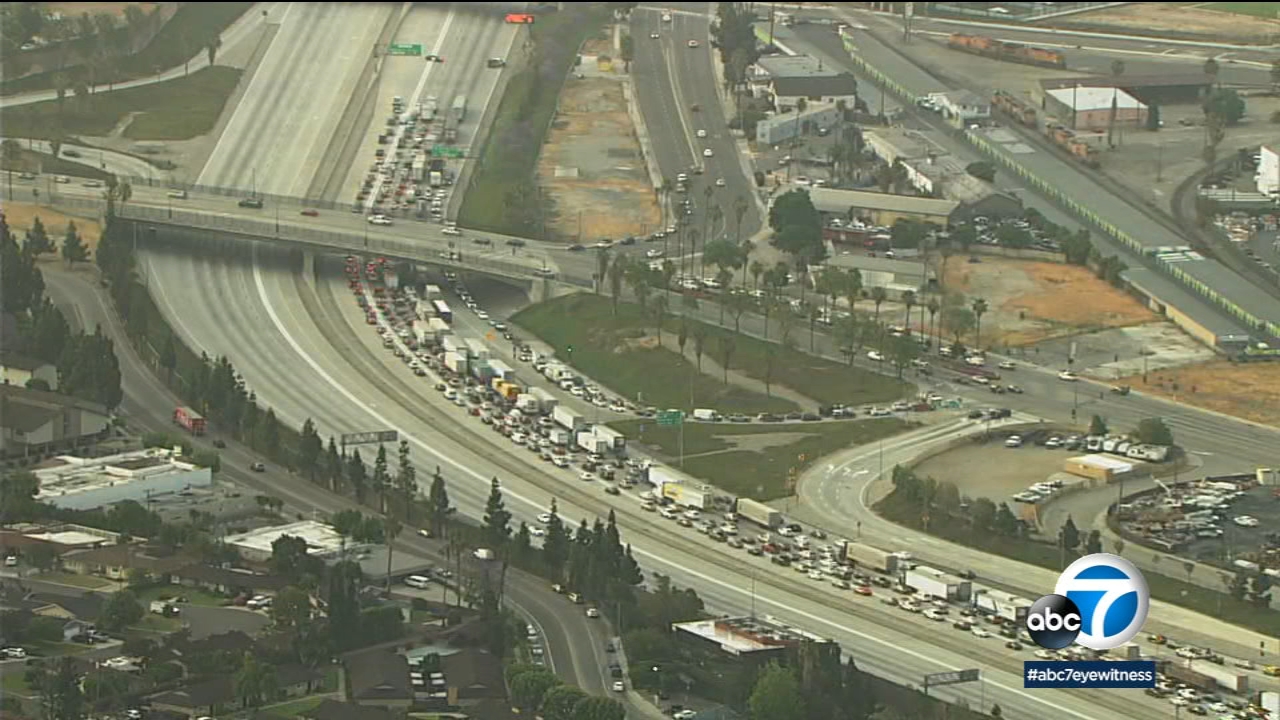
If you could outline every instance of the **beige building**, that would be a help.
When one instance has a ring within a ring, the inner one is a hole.
[[[10,384],[0,384],[0,451],[7,455],[42,454],[58,449],[90,444],[107,432],[110,422],[107,409],[102,405],[55,393],[28,389]]]
[[[40,380],[47,384],[49,390],[56,391],[58,387],[58,378],[56,365],[35,358],[15,353],[0,353],[0,383],[21,387],[26,387],[31,380]]]
[[[1064,125],[1078,131],[1105,131],[1110,125],[1113,102],[1116,108],[1115,121],[1116,127],[1144,127],[1147,121],[1148,107],[1125,90],[1118,88],[1090,87],[1082,86],[1049,90],[1045,94],[1045,110],[1054,116]]]

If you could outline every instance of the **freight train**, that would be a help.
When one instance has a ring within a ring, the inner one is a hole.
[[[999,60],[1059,69],[1067,69],[1065,56],[1061,52],[1015,43],[1011,43],[988,37],[958,33],[953,33],[948,40],[948,45],[953,49]]]

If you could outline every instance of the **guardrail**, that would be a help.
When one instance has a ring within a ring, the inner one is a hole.
[[[1032,186],[1043,195],[1057,202],[1113,239],[1127,247],[1141,257],[1149,259],[1157,269],[1174,278],[1187,288],[1207,299],[1250,328],[1263,329],[1275,336],[1280,336],[1280,325],[1266,321],[1249,312],[1215,289],[1196,279],[1176,264],[1161,259],[1153,254],[1135,238],[1065,194],[1053,184],[1032,173],[1007,154],[998,150],[988,139],[965,129],[960,135],[975,147]],[[919,99],[917,95],[870,64],[857,53],[857,46],[851,37],[841,34],[843,46],[856,67],[914,106]]]

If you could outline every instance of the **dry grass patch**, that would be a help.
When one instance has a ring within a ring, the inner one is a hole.
[[[91,260],[101,234],[102,227],[97,221],[64,214],[50,208],[22,202],[5,202],[3,208],[6,221],[8,225],[18,238],[23,238],[32,225],[35,217],[40,218],[50,239],[59,250],[69,222],[74,221],[79,235],[83,243],[91,252]]]
[[[1143,385],[1141,375],[1124,379],[1120,381],[1148,393],[1265,424],[1280,426],[1280,363],[1234,363],[1224,360],[1215,360],[1210,362],[1148,372],[1148,384]]]

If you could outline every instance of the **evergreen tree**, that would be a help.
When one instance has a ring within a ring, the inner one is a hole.
[[[53,245],[48,233],[39,216],[35,216],[31,227],[26,234],[26,240],[24,244],[24,250],[31,255],[39,255],[53,250]]]
[[[450,502],[445,481],[438,465],[433,475],[427,502],[431,532],[434,536],[438,536],[445,531],[447,518],[453,511]]]
[[[1060,529],[1059,541],[1064,549],[1068,551],[1073,551],[1080,543],[1081,539],[1081,535],[1070,514]]]
[[[406,520],[412,522],[413,502],[417,494],[416,469],[411,460],[408,440],[401,440],[398,452],[398,464],[395,482],[395,488],[400,498]]]
[[[280,458],[280,425],[275,415],[274,410],[269,408],[259,421],[255,429],[255,435],[258,439],[258,447],[273,457]]]
[[[388,466],[388,460],[385,445],[380,444],[375,460],[372,479],[373,490],[377,494],[379,502],[378,506],[381,513],[386,513],[386,495],[390,485],[390,478]]]
[[[494,548],[498,549],[504,546],[510,537],[511,533],[510,523],[512,515],[506,508],[498,479],[494,477],[491,481],[491,490],[487,501],[483,520],[485,536],[487,543]]]
[[[332,491],[339,491],[343,474],[343,465],[341,456],[334,437],[330,436],[326,453],[325,470],[325,476]]]
[[[320,457],[324,449],[322,441],[311,418],[306,418],[300,434],[300,441],[298,455],[298,465],[301,470],[306,473],[309,479],[314,481],[320,462]]]
[[[88,251],[79,235],[74,222],[69,222],[64,239],[62,247],[62,256],[67,263],[72,266],[77,262],[82,262],[88,259]]]
[[[552,499],[549,515],[549,520],[546,524],[546,533],[542,546],[542,559],[553,581],[562,580],[566,562],[568,561],[570,541],[562,521],[558,515],[558,510],[556,500]]]
[[[792,720],[799,717],[807,717],[805,710],[807,698],[802,694],[801,687],[793,670],[780,666],[776,662],[770,664],[759,676],[750,697],[749,704],[753,720]]]
[[[34,256],[21,250],[18,246],[2,214],[0,214],[0,305],[6,312],[20,314],[37,307],[44,294],[44,284],[42,275],[35,265]]]
[[[530,530],[528,524],[522,521],[519,526],[515,535],[512,556],[515,562],[519,565],[525,564],[532,554],[532,543]]]
[[[46,361],[56,363],[60,358],[71,338],[70,328],[63,314],[49,299],[45,298],[36,314],[32,334],[31,351],[34,356]]]
[[[346,480],[351,486],[355,496],[357,503],[363,503],[366,490],[367,480],[367,469],[362,459],[358,450],[354,450],[349,458],[347,463]]]

